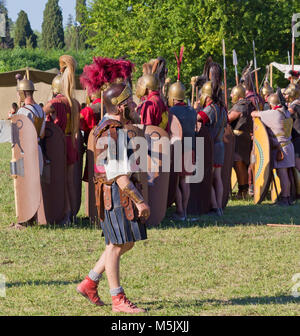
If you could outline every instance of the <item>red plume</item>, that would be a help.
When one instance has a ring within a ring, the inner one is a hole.
[[[128,60],[97,57],[94,56],[93,63],[84,67],[83,72],[80,78],[80,81],[83,88],[88,90],[88,95],[99,91],[104,84],[109,84],[114,83],[117,79],[121,78],[125,80],[131,77],[132,72],[134,68],[134,64]]]
[[[178,78],[178,82],[180,79],[180,72],[182,60],[183,58],[184,46],[182,46],[180,52],[179,59],[176,53],[175,51],[175,55],[177,62]]]

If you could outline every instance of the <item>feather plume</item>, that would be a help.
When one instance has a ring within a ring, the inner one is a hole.
[[[82,87],[88,91],[88,95],[98,91],[111,84],[115,83],[121,79],[122,80],[130,79],[132,72],[134,68],[134,64],[128,60],[120,59],[114,59],[108,58],[96,57],[93,59],[93,63],[84,67],[80,80]]]

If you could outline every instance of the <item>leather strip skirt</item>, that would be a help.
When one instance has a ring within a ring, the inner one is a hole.
[[[111,194],[112,192],[112,206],[111,210],[104,210],[104,220],[101,225],[105,239],[107,245],[111,243],[116,245],[120,245],[124,244],[128,242],[134,242],[147,239],[146,225],[141,223],[139,219],[135,219],[131,221],[126,218],[124,209],[121,204],[119,191],[119,187],[115,181],[112,185]]]

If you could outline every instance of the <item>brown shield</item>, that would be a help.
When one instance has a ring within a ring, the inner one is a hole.
[[[177,117],[171,113],[169,111],[169,134],[171,141],[171,164],[170,171],[169,184],[168,197],[167,206],[169,207],[175,202],[176,192],[176,188],[178,183],[179,177],[174,171],[174,159],[174,146],[175,142],[180,141],[182,141],[183,133],[181,125]]]
[[[211,208],[211,199],[212,177],[213,155],[213,143],[211,137],[207,128],[202,126],[199,132],[198,131],[197,137],[204,137],[204,177],[202,182],[198,183],[190,183],[190,197],[188,205],[187,214],[190,215],[199,215],[204,214],[209,212]]]
[[[95,138],[93,134],[95,128],[93,128],[90,133],[88,140],[88,142],[86,154],[86,160],[88,175],[88,182],[85,182],[85,210],[86,214],[90,219],[92,222],[96,222],[98,218],[98,214],[96,204],[95,192],[94,177],[94,144]]]
[[[223,167],[222,168],[222,173],[221,173],[223,184],[223,200],[222,205],[224,209],[227,205],[231,191],[231,175],[233,167],[234,159],[235,142],[235,138],[230,125],[228,124],[227,124],[224,135],[223,140],[224,141],[225,153],[224,158],[225,158]]]
[[[46,122],[45,136],[44,141],[44,148],[43,152],[44,156],[44,161],[48,161],[44,165],[44,169],[41,181],[42,181],[42,195],[44,211],[44,217],[41,211],[40,215],[39,221],[42,225],[45,218],[48,223],[58,223],[63,220],[65,214],[66,176],[66,149],[65,136],[60,127],[50,122]]]
[[[39,208],[41,200],[40,171],[39,165],[38,150],[37,134],[33,124],[28,117],[21,115],[14,115],[11,120],[12,124],[12,150],[11,173],[14,179],[15,202],[17,219],[19,223],[23,223],[33,218]]]
[[[165,216],[167,207],[169,183],[169,168],[167,172],[162,172],[162,163],[163,159],[170,160],[170,154],[169,137],[168,133],[161,128],[156,126],[150,126],[138,125],[136,126],[144,130],[145,137],[148,142],[149,149],[151,148],[151,158],[149,156],[148,165],[148,202],[151,210],[151,214],[147,222],[148,226],[158,226]],[[153,172],[150,171],[151,164],[157,167],[157,171]],[[159,141],[165,145],[160,146]],[[153,148],[151,147],[152,142]]]
[[[82,135],[80,131],[77,138],[78,154],[79,159],[74,165],[74,183],[76,191],[76,204],[75,209],[72,209],[72,214],[75,215],[79,212],[81,205],[82,184],[82,180],[83,162],[84,146],[83,148],[84,140]]]

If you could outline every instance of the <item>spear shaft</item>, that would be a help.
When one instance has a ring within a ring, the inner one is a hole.
[[[223,56],[223,60],[224,76],[224,85],[225,97],[225,101],[226,109],[228,105],[227,88],[227,81],[226,64],[226,53],[225,42],[223,38],[222,42]]]
[[[254,63],[255,78],[256,84],[256,89],[258,95],[259,93],[259,89],[258,78],[258,74],[257,63],[256,58],[255,43],[253,39],[253,47]]]

